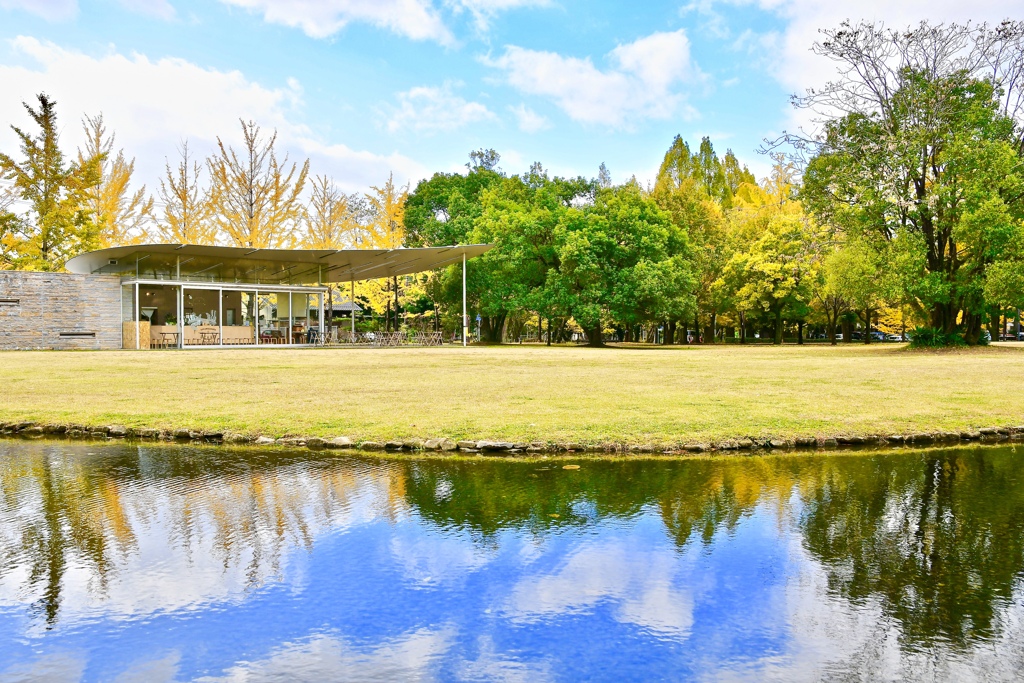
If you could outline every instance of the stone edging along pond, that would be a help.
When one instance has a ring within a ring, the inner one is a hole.
[[[913,447],[970,442],[997,443],[1007,441],[1024,441],[1024,426],[982,428],[961,432],[948,431],[877,435],[852,435],[829,437],[804,437],[793,439],[743,437],[713,442],[683,442],[672,444],[647,444],[544,442],[536,441],[527,443],[487,440],[455,440],[447,438],[394,440],[385,442],[356,440],[343,436],[330,438],[291,436],[277,438],[229,432],[206,431],[181,428],[166,430],[147,428],[134,429],[120,425],[104,425],[51,424],[28,422],[0,422],[0,435],[22,437],[55,437],[73,439],[119,439],[285,447],[314,449],[356,449],[364,451],[460,453],[505,456],[563,453],[649,454],[654,453],[666,454],[811,449],[852,449],[860,447],[889,448],[908,446]]]

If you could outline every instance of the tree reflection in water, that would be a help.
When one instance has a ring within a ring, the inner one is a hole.
[[[911,648],[932,646],[938,640],[962,648],[992,636],[999,608],[1009,603],[1024,565],[1024,482],[1017,453],[974,450],[868,458],[848,458],[818,464],[814,471],[814,485],[805,492],[800,524],[806,547],[827,566],[830,589],[851,600],[880,599],[886,614],[899,622],[904,645]]]
[[[681,548],[693,540],[710,545],[717,531],[728,531],[759,507],[772,509],[781,519],[794,514],[805,547],[825,566],[830,591],[850,601],[879,600],[885,615],[901,624],[902,643],[909,649],[927,647],[940,640],[960,649],[993,636],[998,610],[1009,603],[1024,566],[1024,480],[1015,449],[960,450],[914,453],[593,462],[573,476],[565,476],[556,465],[415,462],[406,466],[409,503],[424,517],[440,525],[456,525],[488,536],[508,525],[525,526],[540,534],[550,527],[587,524],[592,515],[580,515],[580,502],[598,518],[635,515],[648,506],[657,507],[668,533]]]
[[[486,545],[498,542],[498,532],[509,529],[538,536],[655,514],[680,553],[695,544],[710,545],[755,513],[772,513],[826,571],[829,592],[855,605],[874,600],[899,625],[903,647],[912,650],[942,642],[959,649],[992,637],[1024,567],[1024,484],[1014,449],[940,451],[878,455],[793,456],[583,461],[581,470],[562,470],[562,461],[422,459],[374,460],[328,453],[294,453],[182,447],[9,442],[0,446],[0,589],[34,608],[45,626],[58,624],[69,585],[87,585],[87,603],[101,605],[130,588],[130,573],[139,571],[140,557],[154,544],[171,557],[165,571],[191,572],[211,583],[190,595],[149,594],[150,605],[167,610],[238,591],[244,594],[278,577],[289,551],[313,548],[319,536],[364,521],[412,521],[445,530],[463,530]]]
[[[86,574],[75,582],[88,584],[91,602],[103,602],[115,581],[126,580],[142,536],[171,552],[176,564],[186,568],[213,563],[245,590],[253,590],[281,573],[280,558],[293,547],[311,549],[315,532],[345,525],[357,497],[373,515],[394,518],[405,508],[399,472],[394,466],[347,462],[328,457],[311,457],[309,453],[253,452],[161,446],[105,446],[74,444],[0,444],[0,586],[19,579],[18,594],[29,598],[48,627],[57,623],[69,570]]]

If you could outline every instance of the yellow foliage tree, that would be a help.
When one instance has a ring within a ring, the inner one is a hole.
[[[300,169],[294,162],[289,168],[287,155],[280,163],[275,154],[276,130],[267,140],[260,137],[260,128],[253,122],[241,121],[245,147],[240,154],[227,145],[218,137],[218,150],[208,162],[211,175],[210,205],[213,223],[232,245],[256,248],[279,248],[292,246],[303,215],[303,206],[300,199],[308,173],[309,161],[305,161]]]
[[[217,229],[210,219],[211,210],[208,192],[200,186],[201,164],[190,157],[188,142],[184,141],[179,149],[181,157],[176,168],[172,170],[169,163],[165,163],[165,178],[160,179],[160,198],[164,205],[163,221],[157,225],[156,234],[162,242],[176,244],[215,244],[217,237]]]
[[[153,217],[153,199],[146,196],[145,185],[133,193],[129,188],[134,169],[135,159],[127,160],[122,149],[113,154],[115,134],[108,135],[101,114],[94,117],[86,117],[82,123],[86,138],[85,148],[78,151],[79,166],[83,166],[89,162],[98,163],[101,175],[100,183],[89,190],[87,202],[99,230],[98,236],[100,245],[106,247],[143,243],[149,237],[148,230]]]
[[[359,240],[361,226],[348,198],[333,182],[327,175],[313,177],[311,185],[311,194],[309,202],[303,213],[303,228],[299,243],[302,248],[311,249],[341,249],[355,245]],[[329,293],[327,304],[328,319],[333,320],[336,297],[334,287],[328,284]]]
[[[372,186],[372,192],[366,195],[370,210],[370,220],[367,225],[365,237],[359,246],[382,249],[397,249],[403,246],[405,238],[404,213],[406,201],[408,197],[408,186],[396,188],[392,173],[386,183],[380,187]],[[364,282],[361,293],[375,310],[384,310],[387,323],[385,328],[390,329],[393,323],[395,331],[399,326],[398,316],[400,295],[399,278],[394,277]],[[394,312],[393,320],[391,315],[392,303]]]
[[[327,175],[313,177],[311,184],[311,194],[309,202],[303,213],[303,229],[299,242],[301,247],[309,249],[340,249],[353,246],[361,239],[360,226],[348,198],[333,182]]]

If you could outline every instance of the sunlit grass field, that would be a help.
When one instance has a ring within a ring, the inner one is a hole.
[[[896,344],[838,346],[617,348],[601,349],[531,346],[373,349],[225,350],[125,352],[9,352],[0,354],[0,420],[235,431],[256,435],[350,436],[356,439],[439,437],[592,443],[667,444],[741,437],[781,437],[901,433],[1024,424],[1024,345],[1009,344],[957,352],[911,352]]]

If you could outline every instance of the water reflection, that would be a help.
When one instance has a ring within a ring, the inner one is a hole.
[[[180,447],[0,441],[0,678],[104,681],[121,676],[143,680],[550,680],[606,677],[609,670],[637,679],[665,676],[808,680],[866,674],[890,678],[1014,678],[1023,663],[1024,480],[1014,449],[864,455],[582,462],[580,470],[563,470],[561,461],[371,460],[328,453],[248,452]]]

